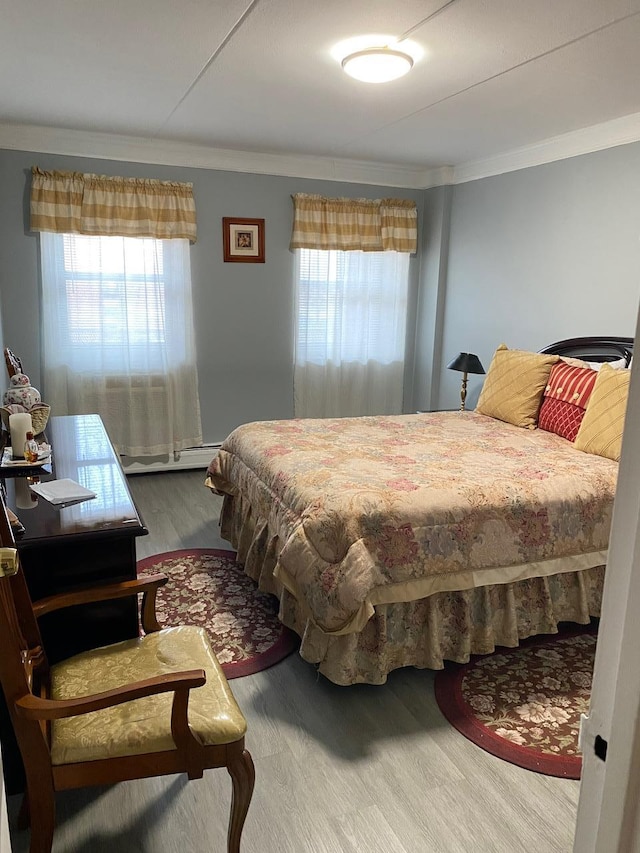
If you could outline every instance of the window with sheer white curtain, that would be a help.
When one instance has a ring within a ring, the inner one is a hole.
[[[42,268],[43,364],[43,391],[55,414],[98,412],[119,452],[131,456],[159,455],[202,444],[194,341],[189,248],[188,240],[84,235],[42,231],[40,235]]]
[[[409,253],[390,251],[371,252],[326,250],[298,248],[295,252],[297,289],[294,391],[296,417],[334,417],[400,413],[402,409],[409,263]]]

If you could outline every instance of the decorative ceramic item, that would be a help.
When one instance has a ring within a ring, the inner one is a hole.
[[[10,379],[10,386],[4,394],[3,399],[3,405],[19,404],[28,409],[41,402],[41,396],[39,391],[30,384],[30,379],[26,374],[20,373],[15,373]]]
[[[51,409],[50,405],[43,403],[37,403],[29,409],[19,404],[12,404],[0,407],[0,418],[5,429],[9,432],[9,419],[12,414],[28,412],[31,416],[34,433],[39,434],[44,431],[49,418]]]
[[[8,406],[2,407],[3,422],[7,421],[6,422],[7,428],[8,430],[8,415],[27,411],[25,407],[19,404],[9,404]]]
[[[48,421],[51,409],[50,405],[43,403],[37,403],[28,410],[32,418],[33,428],[36,435],[44,431]]]

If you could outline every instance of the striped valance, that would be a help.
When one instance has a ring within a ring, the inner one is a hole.
[[[33,166],[31,190],[31,230],[109,236],[150,237],[161,239],[187,238],[193,244],[196,240],[196,215],[192,184],[169,182],[159,180],[101,176],[90,174],[57,171],[47,172]]]
[[[414,201],[398,199],[380,199],[376,200],[340,198],[328,198],[317,195],[295,194],[293,198],[294,208],[293,230],[290,248],[353,251],[394,251],[412,253],[417,250],[417,210]]]

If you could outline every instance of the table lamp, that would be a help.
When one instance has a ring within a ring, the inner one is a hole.
[[[463,373],[463,376],[460,395],[461,399],[460,411],[464,411],[467,392],[467,388],[468,374],[485,374],[485,371],[477,355],[464,352],[460,352],[446,367]]]

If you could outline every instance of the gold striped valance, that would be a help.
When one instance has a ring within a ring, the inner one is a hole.
[[[149,179],[135,179],[59,171],[47,172],[33,166],[31,190],[31,229],[35,231],[48,231],[89,235],[143,237],[162,239],[186,238],[193,244],[196,240],[196,215],[192,184],[171,182]]]
[[[350,251],[394,251],[412,253],[417,250],[417,210],[414,201],[398,199],[383,199],[373,200],[365,199],[331,198],[300,193],[292,196],[294,207],[294,220],[290,249],[299,248]]]

